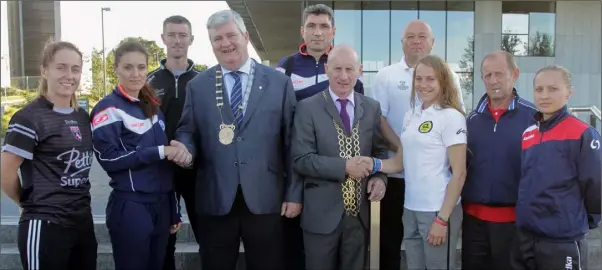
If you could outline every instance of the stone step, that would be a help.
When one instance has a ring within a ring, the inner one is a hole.
[[[17,243],[18,229],[18,219],[14,218],[7,218],[3,217],[0,226],[0,243]],[[98,243],[110,243],[110,239],[107,227],[106,226],[104,217],[94,217],[94,227],[95,233]],[[188,220],[187,216],[184,216],[182,226],[180,230],[177,234],[177,242],[196,242],[191,226]]]
[[[200,269],[200,258],[198,254],[198,245],[195,243],[176,243],[176,269],[181,270],[196,270]],[[18,249],[16,244],[2,244],[0,248],[0,270],[21,270],[22,268]],[[110,244],[98,244],[97,270],[111,270],[115,269],[113,261],[112,250]],[[588,265],[587,269],[602,269],[602,250],[599,242],[589,244],[588,257]],[[246,270],[244,255],[241,248],[241,252],[238,257],[238,261],[237,270]],[[458,247],[456,250],[456,268],[459,269],[461,264],[461,251]],[[406,270],[406,259],[405,252],[401,250],[401,269]]]
[[[176,243],[176,266],[178,270],[200,269],[200,258],[198,254],[198,245],[195,243]],[[0,247],[0,270],[18,270],[22,269],[17,244],[2,244]],[[114,270],[114,265],[112,255],[112,249],[110,243],[101,243],[98,247],[97,270]],[[600,241],[588,242],[588,269],[602,269],[602,250]],[[245,270],[244,250],[241,244],[238,262],[237,270]],[[461,249],[459,245],[456,251],[457,255],[455,264],[458,269],[461,264]],[[406,260],[405,251],[401,250],[401,269],[406,269]]]

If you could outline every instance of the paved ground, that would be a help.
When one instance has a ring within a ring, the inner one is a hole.
[[[111,189],[108,184],[109,183],[109,179],[106,173],[95,160],[91,169],[90,178],[92,185],[91,189],[92,199],[92,207],[93,215],[105,215],[105,209],[108,197],[110,193]],[[0,196],[0,213],[2,217],[15,216],[19,216],[18,207],[7,197],[3,193]],[[183,213],[186,213],[184,202],[182,200],[181,204]]]

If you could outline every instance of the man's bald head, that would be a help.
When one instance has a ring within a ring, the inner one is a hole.
[[[410,21],[403,31],[402,36],[405,37],[408,32],[412,32],[423,33],[427,34],[430,38],[433,38],[433,34],[432,29],[428,23],[424,21],[419,19],[415,19],[415,20]]]
[[[411,20],[408,24],[404,30],[402,38],[402,44],[405,57],[414,62],[429,55],[431,51],[434,44],[434,38],[432,30],[430,26],[425,21],[421,20]]]
[[[332,61],[331,59],[339,58],[343,57],[344,58],[350,58],[359,65],[359,57],[357,53],[354,48],[346,44],[341,44],[334,46],[331,50],[328,55],[328,62]]]
[[[515,60],[513,55],[506,51],[502,50],[497,50],[491,52],[484,57],[481,63],[481,70],[486,60],[491,59],[499,60],[501,61],[505,61],[508,66],[508,70],[511,71],[519,67],[516,64]]]
[[[357,52],[350,46],[345,44],[341,44],[334,47],[329,53],[327,62],[325,65],[326,73],[329,80],[330,89],[338,96],[344,98],[348,96],[353,90],[356,83],[362,71],[362,67]]]

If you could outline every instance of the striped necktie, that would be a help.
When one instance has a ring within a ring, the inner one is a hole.
[[[237,125],[241,125],[243,118],[242,101],[243,99],[242,94],[242,80],[241,76],[242,72],[238,71],[230,73],[235,82],[232,88],[231,97],[230,102]]]

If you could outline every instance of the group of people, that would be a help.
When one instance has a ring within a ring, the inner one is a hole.
[[[308,269],[364,269],[367,262],[370,201],[381,201],[380,269],[400,269],[400,248],[403,239],[408,269],[455,269],[456,245],[462,231],[462,269],[585,269],[586,257],[584,235],[600,223],[601,155],[599,133],[567,112],[566,104],[572,93],[570,72],[559,66],[541,68],[533,82],[535,105],[520,97],[513,85],[520,74],[512,55],[499,50],[485,56],[480,67],[486,93],[467,117],[457,76],[441,58],[430,54],[435,41],[429,25],[418,19],[407,24],[401,39],[404,55],[400,62],[379,70],[371,87],[371,97],[364,96],[360,58],[350,45],[331,46],[335,32],[333,10],[320,4],[305,8],[300,33],[305,41],[296,53],[281,60],[275,70],[248,57],[249,34],[240,15],[230,9],[211,14],[206,26],[218,64],[200,73],[187,55],[194,38],[190,21],[178,15],[165,19],[161,36],[168,53],[157,70],[148,71],[148,51],[137,41],[124,41],[115,50],[115,69],[119,83],[112,92],[96,104],[90,114],[76,106],[75,94],[81,80],[82,54],[71,42],[53,42],[43,50],[40,96],[15,114],[10,121],[2,153],[2,190],[22,208],[18,244],[24,269],[96,269],[97,246],[90,204],[90,168],[95,158],[110,177],[111,192],[106,210],[106,224],[110,234],[116,270],[175,269],[174,255],[177,232],[181,227],[180,198],[184,199],[204,269],[236,269],[241,239],[245,249],[246,269],[254,270]]]

